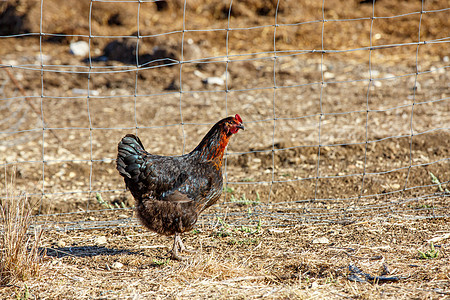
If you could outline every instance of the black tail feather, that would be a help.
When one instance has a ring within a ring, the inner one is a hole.
[[[141,142],[137,136],[131,134],[127,134],[118,144],[118,156],[116,161],[117,169],[122,176],[130,179],[137,180],[140,173],[140,169],[144,161],[143,155],[147,154]]]

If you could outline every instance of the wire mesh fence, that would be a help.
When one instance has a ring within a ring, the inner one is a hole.
[[[29,198],[38,203],[37,216],[67,229],[105,228],[136,225],[135,219],[117,217],[123,209],[131,209],[133,202],[115,168],[118,140],[127,133],[139,134],[148,152],[164,155],[181,155],[195,147],[212,124],[225,116],[240,113],[247,128],[233,138],[226,154],[224,195],[221,202],[201,217],[203,224],[215,225],[215,216],[227,217],[234,224],[256,225],[261,218],[267,226],[292,226],[299,222],[351,222],[363,217],[424,218],[449,216],[448,185],[450,179],[449,42],[448,30],[450,7],[445,3],[433,1],[407,1],[395,4],[380,2],[313,1],[302,6],[295,1],[214,1],[203,3],[196,1],[81,1],[73,6],[50,0],[37,2],[7,1],[1,4],[2,22],[8,25],[0,32],[1,56],[0,143],[4,181],[14,166],[17,187],[26,191]],[[104,215],[101,219],[85,219],[89,215]]]

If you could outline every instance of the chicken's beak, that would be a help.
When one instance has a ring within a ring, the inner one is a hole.
[[[239,129],[245,130],[244,126],[241,122],[241,124],[238,124],[236,127]]]

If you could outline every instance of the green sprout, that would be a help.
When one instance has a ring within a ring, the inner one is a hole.
[[[153,259],[153,264],[157,266],[159,266],[166,265],[169,261],[169,259],[161,260]]]
[[[97,192],[96,195],[96,199],[99,204],[106,208],[112,209],[117,208],[117,209],[122,208],[126,208],[126,206],[123,201],[120,202],[120,206],[118,202],[114,202],[114,205],[106,201],[102,198],[101,194]]]
[[[236,203],[242,205],[256,205],[260,204],[260,197],[258,192],[256,192],[256,199],[254,200],[248,199],[245,194],[245,193],[240,197],[238,198],[234,195],[231,196],[230,199],[231,202]]]
[[[103,199],[100,193],[96,193],[96,199],[99,204],[107,208],[112,209],[114,208],[114,206],[107,202],[103,200]]]
[[[234,189],[230,187],[226,186],[228,187],[224,187],[223,190],[224,192],[232,194],[233,192],[234,194]]]
[[[430,249],[425,252],[418,250],[420,257],[420,259],[433,259],[438,257],[439,251],[440,250],[435,249],[435,248],[433,244],[434,243],[430,243]]]
[[[438,185],[439,191],[441,192],[450,193],[450,192],[447,188],[443,188],[441,183],[437,177],[431,172],[429,172],[429,173],[431,177],[431,182]]]

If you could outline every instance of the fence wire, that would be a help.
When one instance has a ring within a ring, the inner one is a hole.
[[[122,135],[133,132],[146,142],[148,151],[157,154],[176,155],[188,152],[216,120],[235,113],[243,115],[246,131],[235,136],[226,153],[224,171],[225,185],[222,203],[201,216],[200,222],[214,227],[216,217],[227,218],[235,225],[254,225],[262,219],[264,226],[294,226],[299,223],[353,222],[364,217],[438,218],[450,216],[448,201],[450,175],[448,146],[450,123],[449,104],[449,32],[431,35],[430,20],[450,15],[450,7],[433,6],[424,0],[411,12],[406,4],[390,15],[383,15],[378,2],[358,4],[365,14],[357,18],[329,18],[329,11],[340,10],[343,3],[316,1],[321,12],[317,19],[309,20],[291,10],[291,1],[271,1],[272,14],[258,16],[251,25],[240,19],[245,1],[231,1],[219,10],[212,5],[201,8],[225,15],[216,23],[192,26],[196,2],[178,1],[170,12],[178,17],[173,22],[181,27],[157,24],[169,15],[154,8],[160,1],[115,1],[91,0],[75,9],[82,19],[88,13],[87,32],[73,28],[62,33],[46,31],[56,11],[48,6],[51,1],[41,0],[33,18],[35,32],[9,32],[0,36],[0,44],[17,46],[21,51],[5,53],[1,61],[0,110],[4,116],[0,123],[1,166],[8,172],[15,167],[17,187],[26,191],[29,199],[39,201],[37,218],[60,230],[95,229],[138,225],[134,218],[117,217],[123,211],[128,212],[132,206],[131,198],[115,168],[116,145]],[[106,21],[112,24],[99,35],[99,14],[105,4],[117,5],[127,14],[124,18],[117,12]],[[378,22],[392,22],[398,29],[390,36],[407,35],[407,39],[384,38]],[[368,44],[357,43],[363,22],[368,22]],[[355,24],[353,30],[340,36],[338,42],[333,36],[343,24]],[[417,33],[403,32],[402,21],[417,27]],[[134,26],[124,26],[132,9],[136,12]],[[33,43],[38,51],[23,49],[23,40]],[[89,214],[105,215],[103,220],[85,219]],[[57,44],[58,52],[50,49],[59,38],[70,42]],[[251,38],[266,39],[266,44],[256,44]],[[303,33],[307,26],[316,26],[316,31]],[[217,36],[221,33],[225,41],[219,43]],[[122,26],[133,34],[123,34]],[[312,48],[314,38],[321,42]],[[156,19],[147,21],[153,13]]]

